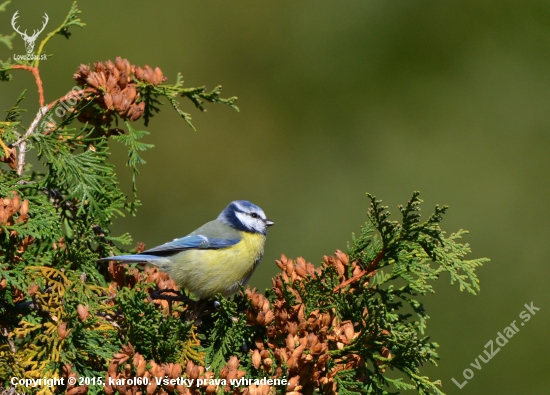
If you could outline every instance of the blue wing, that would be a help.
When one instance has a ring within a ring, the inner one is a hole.
[[[158,246],[138,254],[106,257],[99,260],[102,261],[115,261],[138,262],[152,262],[161,257],[170,256],[182,251],[192,249],[220,249],[232,246],[238,243],[240,239],[209,238],[202,235],[190,235]]]
[[[142,254],[162,256],[171,255],[180,251],[191,249],[220,249],[232,246],[238,243],[240,239],[209,238],[203,235],[190,235],[158,246],[143,252]]]

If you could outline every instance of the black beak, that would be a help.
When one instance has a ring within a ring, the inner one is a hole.
[[[266,220],[265,222],[267,226],[271,226],[275,224],[274,222],[266,219]]]

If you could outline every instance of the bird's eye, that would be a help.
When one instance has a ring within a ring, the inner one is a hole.
[[[252,213],[249,215],[253,218],[258,218],[259,217],[257,213]]]

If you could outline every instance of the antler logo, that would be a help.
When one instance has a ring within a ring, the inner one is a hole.
[[[27,54],[31,54],[33,51],[35,42],[38,36],[45,28],[49,20],[48,16],[45,12],[44,17],[44,21],[41,30],[34,30],[31,36],[27,35],[27,29],[22,33],[16,25],[16,20],[19,16],[17,10],[13,16],[11,22],[13,29],[19,34],[20,34],[24,41]]]

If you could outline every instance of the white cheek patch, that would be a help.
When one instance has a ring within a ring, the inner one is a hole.
[[[239,212],[235,212],[235,215],[244,226],[246,228],[252,231],[252,230],[260,233],[264,233],[266,229],[265,230],[266,226],[265,224],[262,220],[255,218],[253,218],[246,214]]]
[[[256,231],[260,233],[265,233],[266,231],[266,226],[264,222],[262,220],[258,219],[254,219],[253,222],[253,226]]]
[[[254,225],[251,217],[250,217],[246,214],[239,212],[235,212],[236,217],[237,217],[242,224],[248,229],[254,229]]]

